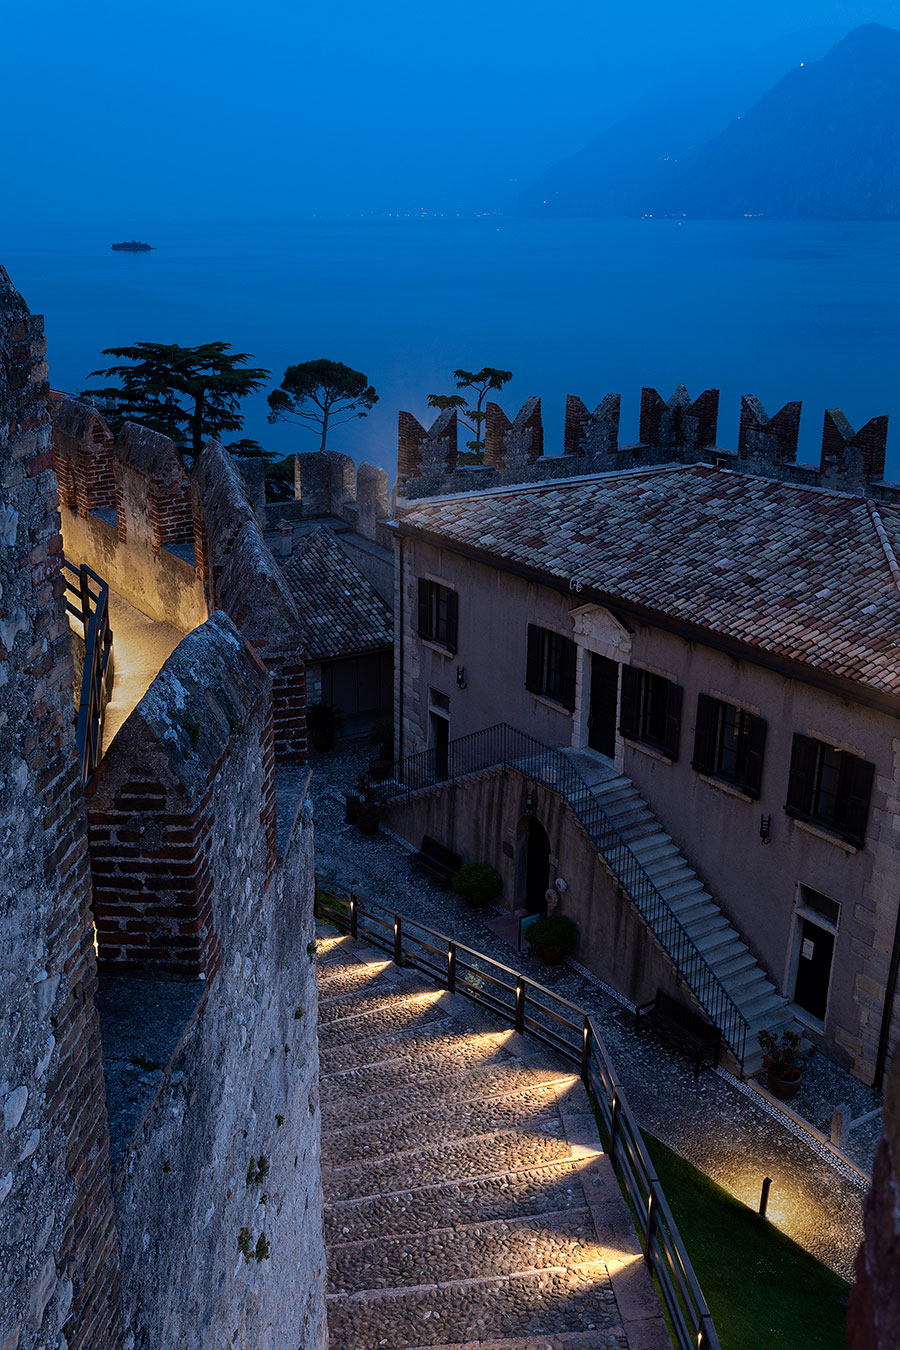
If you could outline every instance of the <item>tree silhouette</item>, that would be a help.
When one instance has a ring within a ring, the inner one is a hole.
[[[320,435],[320,452],[325,450],[329,428],[365,416],[378,400],[378,395],[364,374],[343,364],[323,358],[287,367],[280,387],[269,394],[269,422],[286,421],[317,430]]]

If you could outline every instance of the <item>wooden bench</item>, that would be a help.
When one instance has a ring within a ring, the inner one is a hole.
[[[654,1000],[637,1007],[635,1011],[635,1027],[638,1031],[644,1024],[649,1025],[666,1040],[693,1060],[695,1079],[704,1063],[709,1062],[713,1067],[717,1064],[721,1042],[721,1031],[703,1015],[662,990],[658,988]]]
[[[424,872],[439,886],[446,889],[461,866],[462,857],[427,834],[422,840],[420,850],[410,858],[411,869]]]

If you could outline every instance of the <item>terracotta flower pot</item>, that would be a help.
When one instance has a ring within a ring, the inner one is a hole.
[[[547,965],[556,965],[561,963],[564,959],[565,953],[559,950],[551,949],[539,949],[536,953],[541,961]]]
[[[769,1071],[767,1075],[767,1086],[772,1095],[783,1101],[791,1100],[796,1094],[802,1082],[802,1074],[792,1079],[781,1078]]]

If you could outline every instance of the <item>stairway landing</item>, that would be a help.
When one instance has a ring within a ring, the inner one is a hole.
[[[379,954],[320,925],[318,947],[323,1176],[328,1264],[328,1319],[331,1344],[350,1350],[668,1350],[671,1345],[630,1218],[608,1159],[603,1152],[585,1089],[568,1064],[412,971],[398,969]]]

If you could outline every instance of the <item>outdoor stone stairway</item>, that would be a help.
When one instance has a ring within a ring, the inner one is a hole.
[[[781,1030],[793,1023],[793,1006],[777,989],[750,951],[739,933],[729,922],[631,780],[620,773],[600,767],[588,779],[582,755],[577,766],[585,781],[584,791],[570,799],[570,805],[583,817],[592,797],[611,820],[749,1025],[743,1069],[751,1077],[763,1068],[757,1033],[762,1029]]]
[[[583,1085],[570,1066],[415,972],[399,969],[374,951],[319,925],[318,952],[323,1173],[328,1270],[328,1321],[331,1346],[353,1350],[670,1350],[671,1345],[627,1209],[601,1144]]]

